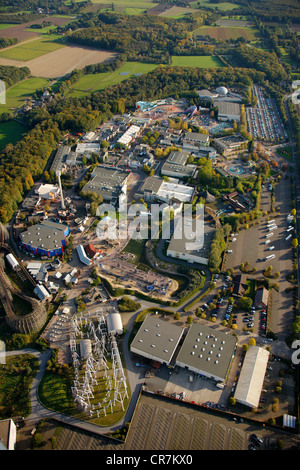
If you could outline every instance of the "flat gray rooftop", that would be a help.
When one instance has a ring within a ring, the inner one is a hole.
[[[184,331],[183,328],[163,320],[155,315],[148,315],[141,326],[131,344],[130,348],[133,352],[138,353],[147,357],[152,356],[156,357],[157,359],[161,358],[161,362],[169,363],[171,361],[172,357]]]
[[[221,332],[214,328],[208,327],[199,323],[193,323],[190,327],[176,359],[176,363],[204,372],[208,375],[215,377],[225,378],[233,356],[236,346],[237,340],[235,336]]]

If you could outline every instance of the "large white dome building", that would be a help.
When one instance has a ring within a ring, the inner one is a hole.
[[[216,89],[216,90],[218,94],[224,96],[228,94],[228,89],[226,87],[222,86],[221,86]]]

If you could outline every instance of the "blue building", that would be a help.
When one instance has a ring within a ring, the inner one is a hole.
[[[45,220],[40,223],[32,226],[27,230],[20,234],[20,240],[23,248],[37,256],[46,256],[50,257],[62,255],[67,243],[67,238],[70,233],[69,227],[67,225],[49,220]]]

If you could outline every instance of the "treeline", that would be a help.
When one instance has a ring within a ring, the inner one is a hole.
[[[79,99],[63,99],[59,93],[46,108],[33,109],[27,115],[29,125],[33,127],[16,145],[8,144],[0,156],[0,220],[6,224],[12,217],[23,197],[42,174],[52,150],[56,148],[59,141],[66,132],[84,132],[95,129],[98,125],[108,120],[121,107],[126,109],[135,108],[136,101],[143,100],[153,100],[170,96],[179,97],[178,93],[188,92],[200,88],[216,87],[222,85],[235,88],[241,85],[249,85],[254,82],[262,83],[264,75],[258,72],[246,69],[212,69],[208,71],[200,68],[159,67],[150,73],[128,80],[99,92]]]
[[[222,260],[222,254],[226,247],[226,240],[232,230],[231,225],[227,224],[222,227],[216,229],[211,245],[208,263],[209,268],[213,271],[218,270],[221,264]]]
[[[0,49],[11,46],[17,43],[18,42],[16,38],[10,38],[0,37]]]
[[[287,78],[287,74],[282,66],[279,62],[277,57],[275,53],[271,53],[254,47],[250,47],[242,45],[237,46],[230,52],[232,55],[236,64],[241,67],[253,68],[264,73],[267,79],[273,82],[278,82],[283,80]]]
[[[92,3],[90,0],[78,2],[70,2],[70,4],[66,5],[60,0],[47,0],[47,4],[42,0],[1,0],[1,7],[5,7],[5,14],[12,12],[27,11],[32,11],[32,13],[25,13],[13,15],[17,20],[22,14],[23,18],[27,18],[26,21],[16,21],[19,22],[27,22],[32,21],[38,18],[41,18],[41,14],[37,12],[38,8],[42,8],[45,12],[49,11],[51,13],[64,14],[77,13],[87,6],[92,5]]]
[[[300,11],[299,2],[296,0],[269,0],[265,1],[257,0],[249,0],[249,4],[252,9],[253,13],[262,21],[266,22],[293,23],[299,23]]]
[[[12,66],[0,65],[0,79],[4,81],[6,85],[6,87],[9,87],[15,84],[24,79],[28,76],[30,75],[30,71],[28,67],[18,67]]]
[[[31,22],[41,18],[41,15],[37,13],[10,13],[12,14],[7,13],[3,14],[1,12],[0,17],[0,24],[9,24],[7,23],[15,24],[19,24]],[[1,7],[2,5],[2,0],[1,2]]]

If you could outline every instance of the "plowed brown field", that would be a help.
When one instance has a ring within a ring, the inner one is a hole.
[[[81,46],[67,46],[25,62],[0,58],[0,65],[13,65],[19,67],[27,66],[30,70],[33,76],[43,77],[55,79],[59,78],[71,72],[75,69],[80,69],[88,65],[99,63],[107,62],[113,59],[116,55],[115,53]]]

